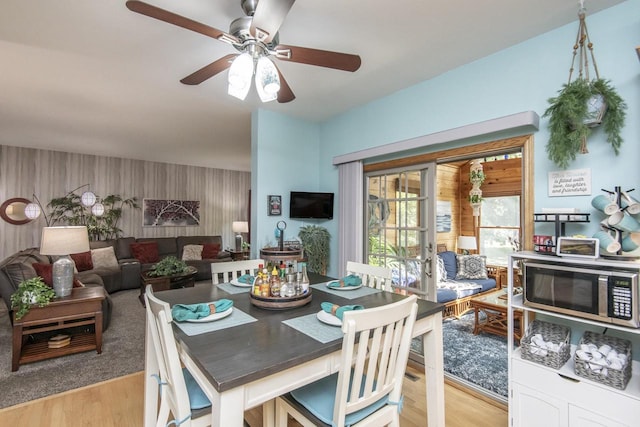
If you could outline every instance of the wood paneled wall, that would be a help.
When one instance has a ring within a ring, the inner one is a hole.
[[[451,211],[452,215],[451,222],[451,228],[450,232],[440,232],[436,233],[437,244],[445,244],[448,250],[455,251],[457,238],[460,233],[461,205],[460,190],[460,170],[459,166],[452,164],[443,164],[437,166],[437,201],[447,201],[451,203]]]
[[[32,200],[34,193],[44,206],[53,198],[62,196],[84,184],[90,184],[90,190],[100,196],[118,194],[125,198],[137,197],[142,206],[142,198],[196,200],[200,201],[201,222],[199,226],[183,227],[142,227],[142,209],[134,210],[126,209],[119,224],[124,236],[145,237],[169,237],[181,235],[219,235],[223,237],[224,247],[232,246],[234,237],[231,227],[232,221],[249,220],[249,204],[250,172],[245,172],[99,156],[6,146],[0,145],[0,203],[10,198],[23,197]],[[0,220],[0,260],[19,250],[30,247],[39,246],[41,230],[46,224],[43,216],[26,225],[13,225]]]

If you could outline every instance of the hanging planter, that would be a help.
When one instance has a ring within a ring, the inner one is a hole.
[[[593,45],[589,38],[586,25],[584,8],[582,6],[578,14],[580,23],[577,37],[573,50],[573,58],[568,81],[559,92],[557,96],[548,100],[550,105],[542,117],[549,117],[549,125],[550,137],[546,147],[549,159],[562,168],[568,167],[569,163],[575,159],[577,154],[583,154],[588,153],[586,142],[592,128],[602,124],[607,135],[607,141],[618,156],[622,141],[620,134],[621,130],[624,125],[626,105],[623,100],[617,93],[609,81],[600,78],[593,52]],[[592,81],[589,77],[589,63],[586,49],[589,51],[596,77]],[[579,56],[579,76],[571,82],[576,56]]]
[[[480,210],[482,199],[482,192],[480,188],[486,177],[483,171],[482,163],[478,160],[472,160],[470,167],[470,174],[469,178],[472,188],[469,193],[469,202],[472,207],[473,211],[473,216],[477,218],[480,214]]]

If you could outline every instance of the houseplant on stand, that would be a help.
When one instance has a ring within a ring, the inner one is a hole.
[[[302,243],[302,246],[308,260],[308,266],[310,271],[325,275],[329,264],[329,260],[330,248],[329,244],[331,236],[326,228],[314,225],[310,225],[301,227],[298,235]]]

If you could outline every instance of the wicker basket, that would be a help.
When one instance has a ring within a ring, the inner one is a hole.
[[[578,350],[584,344],[594,343],[598,348],[606,344],[620,354],[625,354],[627,358],[626,364],[620,369],[615,369],[611,367],[604,361],[601,363],[583,360],[574,354],[575,370],[576,375],[613,387],[617,389],[624,390],[631,377],[631,367],[632,363],[631,350],[631,344],[628,340],[611,336],[607,336],[589,331],[585,331],[578,346]],[[600,372],[594,371],[589,365],[595,365],[603,366]]]
[[[558,369],[562,367],[570,357],[570,329],[564,326],[538,320],[534,320],[529,326],[526,334],[521,340],[521,355],[522,359],[532,361],[554,369]],[[550,341],[561,345],[559,351],[546,350],[546,354],[536,354],[539,348],[531,343],[531,339],[537,334],[541,334],[545,341]]]

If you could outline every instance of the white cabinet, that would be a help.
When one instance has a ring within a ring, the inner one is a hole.
[[[525,306],[522,301],[522,294],[509,298],[509,382],[510,392],[509,407],[510,427],[623,427],[640,426],[640,362],[634,361],[632,367],[632,376],[624,391],[575,375],[573,359],[577,343],[584,330],[601,330],[605,328],[614,329],[625,332],[625,336],[637,344],[640,340],[639,330],[594,321]],[[522,359],[520,355],[520,348],[513,345],[513,310],[523,311],[524,331],[533,319],[534,315],[547,321],[560,323],[569,326],[572,330],[572,339],[571,358],[558,370],[537,363]],[[520,252],[511,256],[508,278],[508,285],[510,296],[512,291],[513,265],[518,260],[551,260],[555,262],[573,264],[573,260],[528,252]],[[574,262],[584,266],[590,261],[582,259]],[[636,263],[635,268],[640,274],[640,263]],[[634,359],[638,359],[639,354],[633,354]]]

